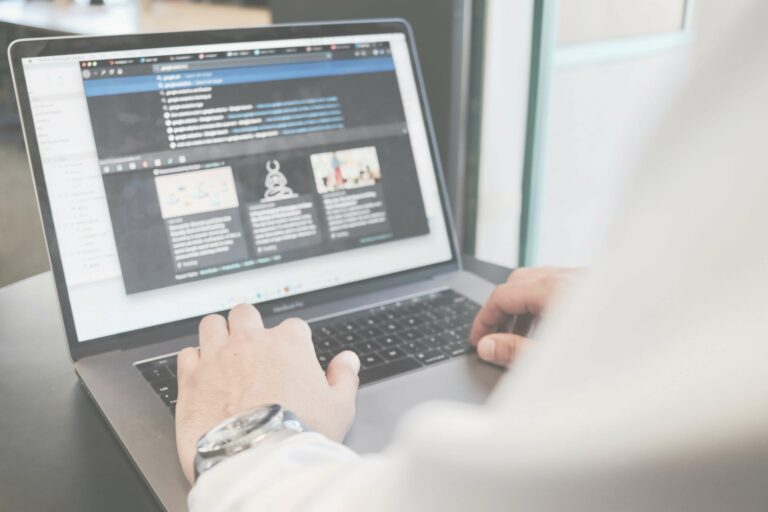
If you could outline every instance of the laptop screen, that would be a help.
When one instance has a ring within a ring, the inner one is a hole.
[[[452,253],[406,36],[395,33],[120,51],[23,59],[23,66],[59,250],[78,340],[85,341],[224,310],[240,302],[259,303],[451,260]]]

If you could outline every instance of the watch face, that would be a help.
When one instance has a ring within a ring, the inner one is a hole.
[[[197,451],[202,454],[215,455],[227,453],[231,448],[239,446],[245,439],[252,440],[253,436],[258,436],[261,429],[265,433],[270,431],[273,424],[279,424],[279,414],[282,408],[278,405],[274,404],[255,409],[249,412],[227,420],[212,429],[197,442]]]

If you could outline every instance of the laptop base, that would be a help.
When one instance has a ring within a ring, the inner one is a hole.
[[[186,498],[189,486],[181,471],[177,458],[173,416],[133,365],[134,362],[177,351],[186,346],[196,345],[195,338],[182,338],[125,351],[114,351],[82,359],[75,363],[77,373],[112,429],[161,504],[169,511],[186,510]],[[418,404],[433,400],[452,400],[467,403],[483,403],[503,372],[469,354],[363,387],[358,393],[356,421],[344,443],[361,453],[377,452],[387,445],[397,424],[406,412]],[[468,272],[456,272],[408,285],[362,296],[352,297],[293,313],[297,316],[310,320],[360,308],[364,304],[373,305],[448,287],[481,304],[493,289],[492,284]],[[266,325],[274,325],[285,317],[265,317]]]

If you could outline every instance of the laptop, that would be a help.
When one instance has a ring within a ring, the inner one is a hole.
[[[502,372],[479,361],[467,343],[471,321],[494,286],[462,268],[413,38],[406,21],[386,20],[144,35],[32,39],[13,42],[8,52],[66,337],[76,374],[159,501],[167,510],[184,510],[189,487],[178,465],[174,437],[176,352],[195,344],[199,318],[246,301],[257,305],[268,327],[294,315],[310,322],[318,363],[323,367],[342,349],[356,350],[362,361],[357,419],[345,443],[363,453],[383,449],[402,415],[416,404],[435,399],[482,402]]]

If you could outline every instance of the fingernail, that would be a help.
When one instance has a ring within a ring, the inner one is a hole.
[[[495,358],[495,347],[496,343],[494,339],[488,336],[482,338],[479,342],[477,346],[477,353],[480,358],[487,361],[493,361]]]
[[[338,357],[342,358],[342,362],[353,370],[355,374],[359,374],[361,364],[360,360],[358,356],[355,352],[351,351],[345,351],[340,353]]]

